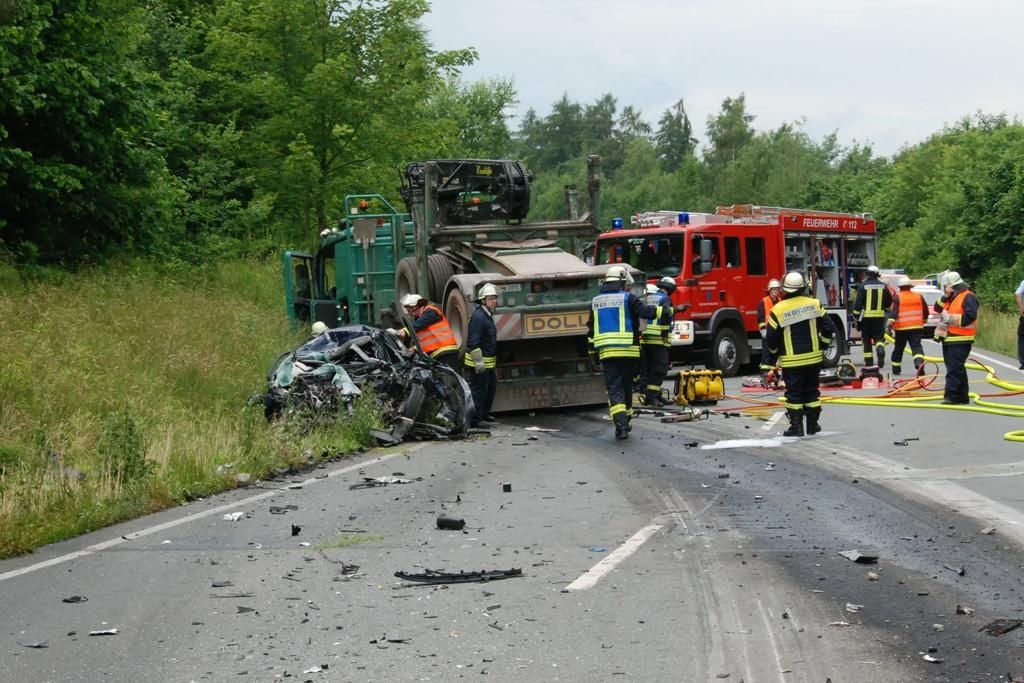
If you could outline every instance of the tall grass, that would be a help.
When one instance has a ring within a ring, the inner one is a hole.
[[[287,329],[277,263],[233,262],[197,269],[135,262],[73,275],[53,271],[27,282],[0,266],[0,495],[0,557],[26,552],[37,546],[236,485],[238,474],[249,474],[252,479],[367,445],[376,420],[372,400],[365,401],[350,420],[307,434],[289,433],[284,427],[266,424],[260,407],[246,408],[246,399],[264,387],[267,369],[280,352],[301,343],[301,336]]]

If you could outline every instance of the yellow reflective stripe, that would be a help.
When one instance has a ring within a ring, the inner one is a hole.
[[[618,414],[627,413],[627,410],[624,404],[615,404],[610,406],[609,410],[610,414],[613,418]]]
[[[639,358],[640,352],[639,346],[624,346],[605,347],[599,348],[599,359],[612,358]]]
[[[496,368],[496,357],[492,357],[484,356],[483,359],[485,368]],[[464,360],[464,365],[468,367],[475,367],[473,360],[469,353],[466,353]]]
[[[779,366],[784,368],[791,367],[797,367],[821,363],[823,359],[823,353],[820,351],[811,351],[805,353],[781,356],[779,359]]]

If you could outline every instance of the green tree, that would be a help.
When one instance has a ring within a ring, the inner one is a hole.
[[[745,95],[741,93],[737,98],[727,98],[723,101],[719,114],[707,118],[707,136],[709,145],[704,152],[704,159],[708,169],[708,180],[713,183],[717,182],[719,175],[726,166],[738,158],[742,150],[754,138],[754,131],[751,125],[755,117],[746,112]]]
[[[678,171],[682,166],[686,158],[694,153],[697,141],[693,134],[692,126],[685,109],[683,99],[679,99],[671,108],[666,109],[659,121],[659,127],[655,137],[658,157],[663,170],[670,173]]]

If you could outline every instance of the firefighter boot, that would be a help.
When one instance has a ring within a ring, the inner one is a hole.
[[[793,436],[800,437],[804,436],[803,415],[803,409],[787,409],[787,413],[790,423],[790,427],[783,432],[783,436]]]
[[[915,371],[917,376],[923,375],[925,362],[923,358],[919,358],[915,357],[914,360]]]
[[[821,431],[821,427],[818,421],[820,416],[821,411],[821,407],[812,407],[808,408],[805,408],[806,424],[806,432],[809,436],[815,434]]]
[[[885,358],[885,346],[882,344],[876,344],[875,349],[875,354],[877,361],[877,365],[879,369],[884,368]]]
[[[629,429],[628,428],[628,416],[624,413],[618,413],[612,418],[615,426],[615,438],[620,440],[628,438]]]

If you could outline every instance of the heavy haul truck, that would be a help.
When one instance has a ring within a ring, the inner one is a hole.
[[[284,252],[284,275],[287,311],[293,326],[321,321],[331,327],[353,324],[379,325],[402,310],[394,303],[413,291],[440,305],[462,345],[479,286],[490,281],[499,289],[499,306],[493,315],[498,333],[497,368],[499,383],[494,409],[500,411],[606,403],[602,374],[588,360],[586,332],[590,301],[598,290],[606,268],[592,266],[577,256],[598,234],[600,203],[600,159],[588,158],[589,211],[579,216],[576,187],[566,187],[567,220],[527,223],[532,176],[521,163],[509,160],[434,160],[408,164],[400,192],[406,208],[401,212],[381,194],[351,195],[344,199],[345,215],[338,228],[323,231],[317,253]]]

